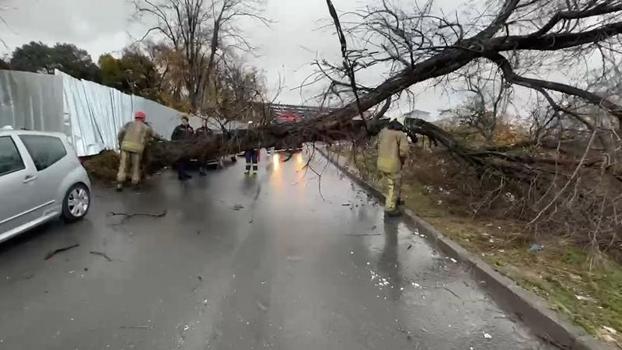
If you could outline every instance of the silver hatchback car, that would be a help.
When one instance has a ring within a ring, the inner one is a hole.
[[[66,135],[58,133],[13,130],[5,128],[0,130],[0,242],[4,241],[36,226],[61,216],[67,222],[77,222],[86,215],[91,205],[91,183]]]

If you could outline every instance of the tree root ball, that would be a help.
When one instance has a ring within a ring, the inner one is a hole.
[[[107,150],[97,155],[86,157],[82,159],[82,164],[92,179],[107,181],[111,182],[116,180],[117,173],[119,165],[120,158],[119,154],[113,151]]]

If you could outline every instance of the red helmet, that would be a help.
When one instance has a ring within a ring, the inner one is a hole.
[[[135,113],[135,119],[145,121],[146,119],[146,114],[144,113],[145,112],[139,111]]]

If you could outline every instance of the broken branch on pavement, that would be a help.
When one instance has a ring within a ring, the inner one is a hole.
[[[167,214],[167,210],[165,210],[161,213],[154,214],[152,213],[129,213],[115,212],[111,212],[110,211],[109,216],[115,217],[113,216],[122,216],[124,221],[135,217],[141,216],[144,217],[161,218],[166,216]]]
[[[62,253],[78,247],[81,245],[79,244],[75,244],[65,247],[56,249],[46,254],[46,255],[44,258],[44,260],[48,260],[60,253]]]

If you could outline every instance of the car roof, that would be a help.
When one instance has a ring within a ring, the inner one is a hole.
[[[0,129],[0,136],[17,135],[31,135],[52,136],[59,137],[62,139],[67,137],[66,134],[58,132],[46,132],[42,131],[24,130],[4,130]]]

